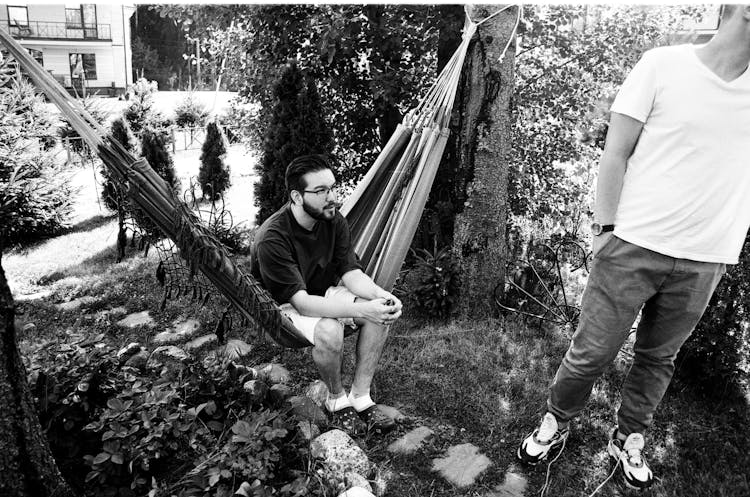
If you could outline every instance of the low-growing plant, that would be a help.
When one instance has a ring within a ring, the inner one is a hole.
[[[460,287],[460,280],[457,266],[452,260],[449,246],[431,251],[422,249],[415,253],[415,264],[412,270],[416,272],[416,276],[413,291],[416,301],[417,308],[427,315],[445,318],[451,314],[456,304]]]

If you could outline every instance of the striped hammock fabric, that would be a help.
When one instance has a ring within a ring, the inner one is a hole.
[[[462,43],[418,106],[407,114],[374,163],[342,208],[342,213],[350,223],[355,250],[367,272],[379,285],[387,289],[392,288],[415,233],[448,138],[448,126],[462,67],[469,44],[477,25],[467,20]],[[113,179],[124,186],[130,201],[144,212],[177,247],[193,273],[199,270],[242,315],[256,323],[281,346],[299,348],[311,345],[279,309],[268,292],[252,277],[235,264],[222,244],[185,204],[178,200],[162,178],[158,176],[144,159],[135,157],[108,136],[107,130],[97,123],[83,107],[15,40],[5,31],[0,30],[0,41],[34,83],[52,101],[88,145],[97,152]]]

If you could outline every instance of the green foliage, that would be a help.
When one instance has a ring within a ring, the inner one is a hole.
[[[208,116],[208,112],[203,104],[195,97],[194,92],[191,91],[178,105],[175,111],[175,124],[180,127],[195,127],[204,126]]]
[[[458,300],[458,294],[460,290],[460,276],[458,268],[452,260],[449,246],[432,252],[422,249],[415,256],[415,265],[411,270],[417,275],[413,290],[417,308],[427,316],[446,318],[452,313]]]
[[[336,172],[340,182],[355,182],[372,163],[379,149],[388,138],[406,110],[412,107],[435,78],[437,38],[442,20],[436,7],[421,5],[296,5],[193,6],[162,5],[155,8],[178,22],[207,48],[204,57],[217,63],[226,56],[225,82],[229,88],[237,89],[245,102],[261,104],[262,111],[256,122],[248,121],[248,125],[265,129],[270,121],[275,93],[269,82],[277,80],[280,70],[288,60],[296,60],[303,71],[315,79],[335,140],[334,154],[341,160],[342,168]]]
[[[677,361],[679,375],[699,386],[709,393],[719,395],[731,386],[747,384],[750,379],[750,235],[745,241],[738,265],[728,266],[728,270],[715,292],[703,317],[690,338],[683,347]]]
[[[255,221],[259,225],[287,201],[285,185],[285,173],[287,165],[296,157],[309,154],[329,154],[332,147],[332,138],[314,82],[305,78],[302,72],[294,62],[286,67],[274,89],[276,100],[270,122],[265,134],[263,156],[255,168],[260,178],[255,186],[255,203],[259,208]]]
[[[44,109],[42,98],[35,94],[33,85],[16,77],[10,84],[0,88],[0,246],[8,247],[16,244],[29,242],[55,233],[68,225],[67,218],[71,211],[72,190],[68,177],[52,153],[47,150],[46,139],[53,135],[53,124]]]
[[[206,137],[202,148],[202,152],[200,158],[200,167],[198,180],[201,186],[204,197],[207,196],[212,200],[216,200],[227,190],[230,185],[230,173],[229,166],[223,161],[227,151],[226,140],[222,131],[214,120],[208,124],[206,131]]]
[[[61,119],[63,125],[57,128],[58,135],[65,145],[73,152],[86,159],[92,159],[96,156],[82,139],[78,133],[71,125],[64,115]],[[98,124],[103,124],[106,119],[106,113],[99,109],[98,101],[93,97],[87,96],[80,101],[82,106],[94,119]]]
[[[106,207],[115,212],[124,207],[125,202],[125,195],[121,185],[117,184],[110,176],[107,166],[102,166],[101,173],[104,180],[103,189],[101,195]],[[110,136],[121,144],[128,152],[135,153],[136,149],[136,140],[128,125],[126,120],[122,117],[118,117],[112,122],[110,130]]]
[[[180,187],[180,182],[177,176],[172,157],[169,152],[167,146],[168,136],[162,131],[148,127],[142,130],[141,139],[141,155],[149,164],[160,177],[164,179],[167,184],[176,195],[179,191]],[[139,227],[146,239],[151,242],[161,239],[164,235],[142,210],[138,209],[132,213]]]
[[[135,83],[128,87],[126,98],[129,102],[123,113],[132,131],[139,137],[146,127],[161,128],[167,127],[171,123],[154,108],[154,97],[158,90],[156,81],[149,81],[144,78],[140,78]]]
[[[589,5],[571,6],[527,5],[519,29],[521,44],[517,50],[514,104],[515,124],[512,129],[513,159],[509,173],[509,198],[512,238],[523,240],[548,238],[553,233],[568,232],[574,234],[585,221],[592,208],[596,166],[602,149],[608,120],[608,108],[621,83],[645,50],[675,41],[675,32],[680,28],[682,15],[689,12],[693,18],[701,12],[702,7],[653,6],[605,6]]]

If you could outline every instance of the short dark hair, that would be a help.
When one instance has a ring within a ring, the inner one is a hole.
[[[289,164],[286,170],[285,178],[287,194],[294,190],[301,191],[308,187],[303,182],[302,178],[306,173],[315,172],[327,169],[332,169],[330,161],[327,156],[320,154],[314,154],[297,157]]]

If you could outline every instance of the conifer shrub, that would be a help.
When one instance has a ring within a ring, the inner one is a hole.
[[[176,195],[179,191],[180,187],[180,182],[177,176],[173,161],[168,149],[168,140],[166,134],[158,130],[149,127],[143,129],[141,137],[141,155],[161,178],[163,178]],[[134,216],[140,228],[149,241],[159,240],[163,235],[157,227],[141,212],[135,212]]]
[[[208,116],[208,112],[205,107],[195,96],[193,92],[189,92],[187,96],[179,103],[175,110],[175,124],[180,127],[201,127],[205,125]]]
[[[140,78],[132,85],[128,89],[126,97],[130,103],[123,112],[123,114],[129,125],[132,131],[136,136],[140,136],[144,129],[148,127],[159,129],[168,127],[173,123],[156,110],[154,104],[154,97],[157,92],[157,83],[154,81],[149,81],[144,78]]]
[[[274,88],[274,98],[275,102],[268,127],[264,137],[262,158],[256,167],[259,179],[255,186],[255,205],[259,207],[255,222],[259,225],[286,202],[287,196],[285,190],[285,173],[287,165],[296,157],[309,154],[330,154],[333,147],[332,133],[326,119],[315,83],[312,79],[306,78],[295,63],[290,63],[284,69]]]
[[[122,205],[122,200],[124,197],[121,186],[114,182],[106,166],[102,166],[101,172],[104,182],[102,193],[102,198],[107,208],[115,212],[119,210]],[[124,118],[118,117],[112,122],[110,130],[110,136],[122,145],[128,151],[137,155],[137,148],[136,139],[127,122]]]
[[[208,124],[206,131],[206,138],[202,147],[202,153],[200,157],[200,166],[198,179],[204,196],[210,198],[212,201],[217,199],[227,190],[230,185],[230,171],[228,166],[224,161],[227,150],[226,139],[221,129],[214,120]]]
[[[54,234],[68,226],[68,217],[71,212],[72,187],[63,166],[48,149],[44,137],[54,136],[54,125],[43,105],[42,98],[36,94],[31,84],[15,77],[10,83],[0,87],[0,246],[8,247],[37,240]]]

